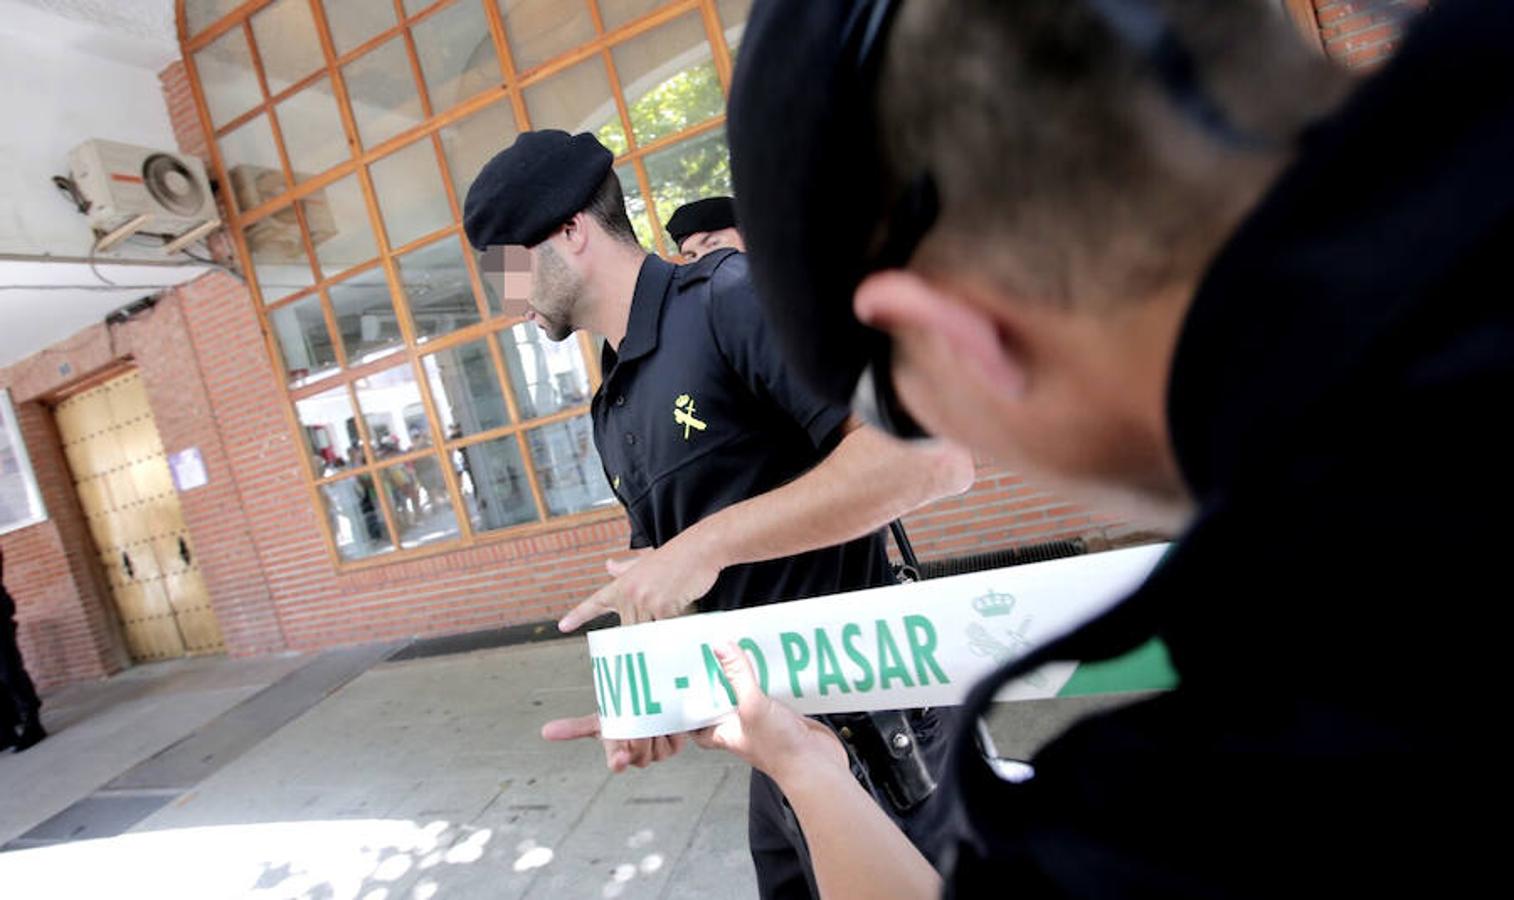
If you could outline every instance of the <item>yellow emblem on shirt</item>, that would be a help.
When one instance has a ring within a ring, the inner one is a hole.
[[[703,431],[707,429],[707,423],[696,418],[696,405],[694,399],[686,393],[675,398],[673,416],[676,424],[683,426],[685,441],[689,440],[691,431]]]

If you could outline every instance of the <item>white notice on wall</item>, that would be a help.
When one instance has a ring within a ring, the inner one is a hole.
[[[175,485],[180,492],[188,491],[205,485],[208,481],[208,476],[198,447],[192,447],[170,455],[169,462]]]

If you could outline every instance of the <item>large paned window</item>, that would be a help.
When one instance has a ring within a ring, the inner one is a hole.
[[[462,235],[459,209],[481,165],[525,129],[546,128],[593,132],[613,151],[637,237],[650,252],[676,254],[662,224],[682,202],[731,191],[723,110],[749,0],[182,0],[181,33],[219,175],[229,194],[230,218],[295,419],[316,503],[341,563],[392,558],[607,514],[616,504],[592,444],[588,404],[601,375],[587,335],[553,344],[533,325],[503,315]]]

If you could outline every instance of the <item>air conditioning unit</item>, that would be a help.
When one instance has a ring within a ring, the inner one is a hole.
[[[102,236],[100,250],[106,241],[114,242],[131,233],[147,233],[182,238],[203,236],[219,224],[219,217],[203,164],[194,157],[98,139],[79,144],[69,155],[71,176],[80,195],[88,204],[86,212],[90,226]]]
[[[304,259],[303,245],[293,204],[260,219],[247,227],[245,233],[250,251],[264,261],[274,262]],[[282,170],[247,164],[232,166],[227,174],[238,208],[244,212],[258,207],[287,193]],[[338,233],[336,223],[324,191],[316,191],[299,201],[303,209],[313,246],[318,246]]]

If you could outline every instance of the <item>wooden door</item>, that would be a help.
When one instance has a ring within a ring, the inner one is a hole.
[[[123,625],[129,650],[134,660],[144,661],[223,651],[224,645],[194,554],[164,451],[139,373],[135,370],[76,394],[59,403],[55,412],[65,454]]]

